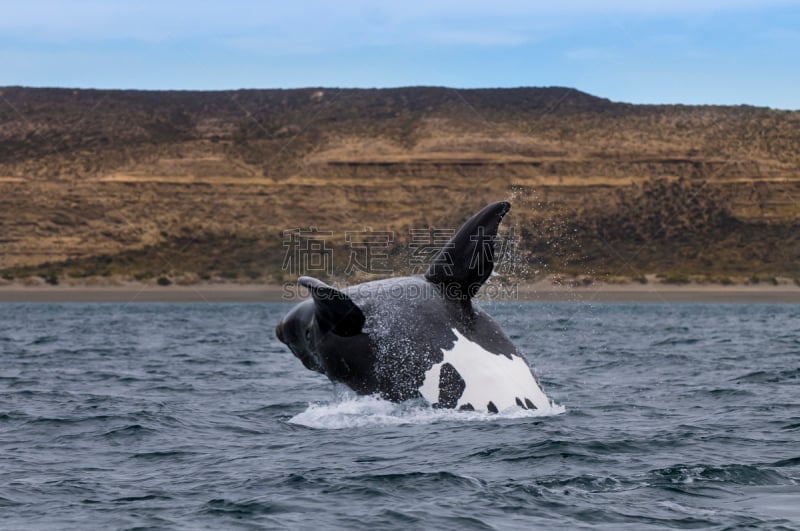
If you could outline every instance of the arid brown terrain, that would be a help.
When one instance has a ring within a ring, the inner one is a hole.
[[[164,92],[7,88],[0,89],[0,271],[5,280],[43,277],[52,283],[97,276],[173,281],[231,279],[276,282],[302,271],[286,270],[286,230],[315,228],[327,232],[334,276],[342,276],[352,250],[345,231],[391,231],[392,240],[380,270],[408,271],[412,229],[456,228],[465,217],[490,201],[510,199],[514,206],[504,226],[513,227],[517,267],[511,273],[524,278],[554,275],[644,279],[645,274],[660,274],[665,281],[751,279],[800,278],[800,112],[741,106],[659,106],[616,103],[567,88],[456,90],[447,88],[255,90],[219,92]]]

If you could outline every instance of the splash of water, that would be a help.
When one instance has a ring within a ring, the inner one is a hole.
[[[435,409],[422,402],[393,403],[374,396],[348,396],[329,403],[313,403],[304,411],[291,418],[288,422],[316,429],[338,429],[406,425],[421,425],[442,422],[480,422],[534,418],[558,415],[565,412],[566,407],[552,403],[548,409],[528,410],[517,407],[509,408],[496,414],[472,411],[461,411],[450,409]]]

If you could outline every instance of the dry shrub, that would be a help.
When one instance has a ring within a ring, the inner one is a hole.
[[[609,209],[586,214],[582,222],[596,234],[609,241],[623,240],[637,242],[657,240],[683,240],[701,235],[709,235],[731,226],[736,221],[730,213],[729,199],[717,188],[700,181],[692,182],[682,178],[676,180],[652,179],[617,191]]]

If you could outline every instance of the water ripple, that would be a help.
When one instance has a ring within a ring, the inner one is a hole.
[[[800,483],[797,308],[791,305],[711,305],[494,303],[489,309],[534,365],[555,405],[548,411],[513,410],[496,415],[432,409],[421,403],[393,404],[374,397],[354,397],[302,366],[271,333],[288,304],[110,304],[0,305],[0,509],[0,529],[412,529],[625,529],[714,528],[796,529],[800,520]]]

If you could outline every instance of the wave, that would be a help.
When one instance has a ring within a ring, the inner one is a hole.
[[[562,405],[552,404],[550,408],[541,410],[526,410],[516,407],[494,414],[472,411],[461,411],[449,409],[435,409],[421,402],[394,403],[375,396],[343,397],[335,402],[319,404],[315,403],[309,404],[306,410],[292,417],[287,422],[317,429],[339,429],[407,425],[422,425],[448,421],[463,422],[478,422],[525,419],[558,415],[565,412],[566,408]]]
[[[264,499],[255,498],[247,500],[237,501],[229,500],[221,498],[215,498],[206,503],[201,512],[210,515],[227,515],[237,517],[245,517],[257,514],[269,514],[285,512],[290,509],[287,506]]]
[[[782,383],[788,380],[796,380],[800,379],[800,368],[793,369],[771,370],[760,370],[752,372],[731,380],[737,382],[760,383]]]
[[[718,484],[728,487],[732,485],[795,485],[796,483],[793,479],[771,469],[752,465],[738,464],[732,464],[716,466],[710,465],[698,464],[696,465],[680,465],[651,471],[650,476],[656,485],[675,484],[690,484],[694,483],[709,484]]]

